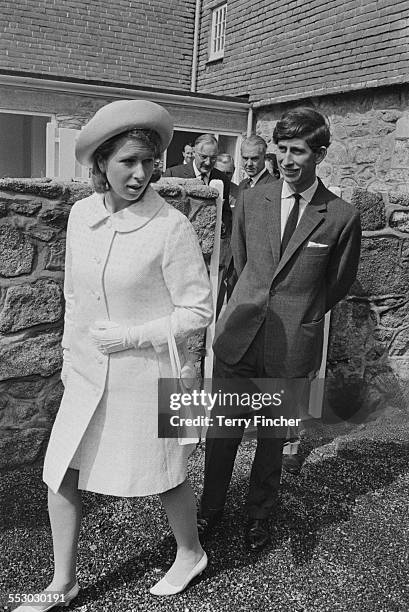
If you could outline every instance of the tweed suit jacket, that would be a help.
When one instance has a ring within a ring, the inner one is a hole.
[[[262,174],[256,184],[252,189],[253,189],[260,186],[277,182],[278,179],[272,175],[270,173],[266,168],[263,174]],[[239,191],[239,192],[245,189],[248,181],[248,178],[241,180],[238,187]]]
[[[284,254],[280,260],[281,228],[281,194],[283,181],[279,180],[262,187],[242,191],[236,205],[232,238],[232,249],[238,280],[224,313],[217,323],[214,347],[215,354],[228,364],[238,363],[250,345],[261,325],[265,322],[265,366],[269,376],[294,378],[306,376],[318,370],[322,356],[322,344],[325,313],[346,295],[356,276],[359,259],[361,234],[359,214],[352,206],[325,188],[321,181],[311,201],[306,208]]]
[[[232,223],[232,215],[229,198],[230,188],[230,183],[225,174],[215,168],[213,168],[210,173],[210,180],[221,180],[223,183],[223,202],[222,219],[229,233],[231,231]],[[188,164],[181,164],[173,167],[167,168],[164,174],[165,177],[190,178],[196,178],[195,172],[193,166],[193,162],[189,162]]]

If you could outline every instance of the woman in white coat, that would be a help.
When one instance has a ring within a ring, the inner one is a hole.
[[[167,347],[170,328],[179,344],[194,332],[207,326],[212,318],[210,285],[197,238],[189,220],[165,201],[149,186],[155,160],[168,145],[174,132],[171,117],[165,109],[149,101],[121,100],[101,108],[80,133],[76,147],[76,156],[81,163],[91,165],[95,193],[73,205],[68,224],[65,281],[66,314],[63,340],[64,360],[62,376],[65,392],[51,435],[44,466],[44,479],[49,487],[49,510],[54,550],[55,575],[47,590],[62,592],[70,602],[79,592],[76,576],[77,545],[81,516],[81,490],[120,496],[139,496],[159,494],[177,542],[176,559],[164,578],[150,590],[154,595],[169,595],[179,592],[206,567],[207,557],[198,540],[194,494],[186,478],[186,464],[193,445],[180,445],[177,439],[157,439],[157,378],[173,376]],[[34,610],[42,612],[54,606],[46,604]]]

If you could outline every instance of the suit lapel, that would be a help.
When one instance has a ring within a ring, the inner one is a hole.
[[[271,185],[271,190],[266,195],[264,201],[264,206],[265,226],[267,227],[273,256],[274,267],[278,264],[280,257],[281,231],[281,197],[282,181],[278,181],[276,185]]]
[[[261,184],[259,185],[265,184],[269,182],[269,174],[267,169],[266,169],[257,182],[256,185]]]
[[[279,262],[274,275],[275,278],[300,247],[311,234],[318,225],[323,221],[324,217],[323,213],[327,211],[327,203],[330,193],[320,181],[317,189],[311,201],[307,206],[295,231],[291,238],[283,255]],[[279,244],[281,244],[281,226],[279,226]],[[281,212],[281,180],[280,183],[280,201],[279,208]]]
[[[189,163],[184,165],[184,170],[186,179],[187,178],[195,178],[196,176],[193,167],[193,162],[191,162]]]

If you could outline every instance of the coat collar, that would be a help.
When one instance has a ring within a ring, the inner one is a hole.
[[[335,197],[323,184],[318,178],[318,186],[311,201],[307,206],[282,258],[280,260],[281,230],[281,198],[283,179],[269,185],[268,190],[265,196],[265,208],[267,225],[269,229],[270,242],[272,249],[274,262],[277,267],[274,276],[278,274],[302,244],[319,224],[323,221],[323,214],[327,209],[327,203],[331,198]]]
[[[191,161],[187,164],[183,165],[183,167],[184,175],[188,178],[196,178],[196,174],[193,165],[193,161]]]
[[[92,229],[100,224],[109,220],[114,230],[118,232],[130,232],[138,229],[142,227],[155,217],[165,204],[165,200],[158,195],[149,185],[141,199],[135,203],[122,210],[112,214],[105,208],[104,201],[104,194],[95,193],[90,196],[88,209],[85,213],[87,223]]]

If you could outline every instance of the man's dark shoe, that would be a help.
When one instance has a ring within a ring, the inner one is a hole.
[[[283,455],[282,462],[282,467],[285,471],[294,475],[298,475],[300,473],[302,466],[304,462],[304,456],[300,454],[295,454],[291,455]]]
[[[211,529],[217,525],[221,520],[223,512],[222,511],[214,512],[207,516],[205,516],[199,513],[197,519],[197,524],[198,532],[199,536],[205,536],[209,533]]]
[[[249,550],[253,552],[258,552],[262,550],[270,541],[270,535],[268,527],[268,519],[250,519],[247,525],[246,532],[246,543]]]

